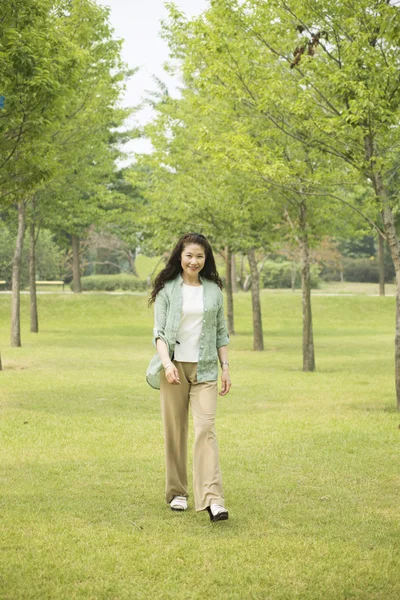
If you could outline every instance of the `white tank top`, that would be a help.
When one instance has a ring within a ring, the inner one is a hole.
[[[204,293],[203,286],[192,286],[182,283],[182,313],[179,328],[177,334],[174,355],[175,360],[182,362],[190,362],[197,363],[199,354],[201,334],[203,325],[204,303],[203,295]]]

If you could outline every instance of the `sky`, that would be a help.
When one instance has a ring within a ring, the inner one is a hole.
[[[168,46],[160,37],[161,21],[168,15],[163,0],[97,0],[99,4],[110,7],[110,21],[115,31],[115,37],[124,40],[122,56],[130,68],[139,67],[139,71],[132,77],[128,84],[124,100],[124,106],[136,106],[142,101],[147,90],[157,90],[157,85],[153,80],[154,75],[166,83],[171,94],[176,94],[180,79],[170,77],[163,69],[163,65],[168,59]],[[207,8],[209,0],[174,0],[175,4],[189,17],[199,14]],[[150,143],[144,140],[135,140],[129,144],[129,150],[133,152],[150,152]],[[148,107],[135,114],[135,120],[142,125],[151,120],[152,110]]]

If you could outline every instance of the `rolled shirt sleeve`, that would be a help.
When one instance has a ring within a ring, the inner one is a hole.
[[[168,308],[168,298],[163,288],[158,293],[156,297],[154,308],[154,318],[153,341],[153,345],[156,346],[156,342],[158,338],[164,341],[169,349],[169,344],[168,340],[165,335],[165,330],[167,318]]]
[[[217,314],[217,324],[216,341],[216,345],[217,349],[228,344],[230,340],[227,328],[224,314],[223,297],[222,292],[219,290],[220,305]]]

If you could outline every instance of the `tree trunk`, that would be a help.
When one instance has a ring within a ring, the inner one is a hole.
[[[291,286],[292,292],[295,292],[296,276],[296,263],[293,259],[292,263],[291,276]]]
[[[259,276],[255,254],[255,250],[251,249],[247,254],[251,273],[251,285],[252,305],[253,327],[253,349],[256,351],[263,351],[264,349],[262,321],[260,297]]]
[[[130,266],[133,275],[139,278],[139,274],[136,267],[136,261],[137,255],[136,248],[134,251],[130,250],[126,253]]]
[[[228,331],[230,335],[235,335],[234,324],[234,313],[233,294],[232,271],[232,251],[227,247],[226,254],[226,283],[227,305],[227,317]]]
[[[3,369],[2,365],[1,354],[0,355],[0,371],[4,370]]]
[[[16,243],[12,266],[12,297],[11,320],[11,346],[16,347],[21,347],[20,310],[20,279],[22,255],[25,226],[25,202],[18,202],[18,227]]]
[[[388,204],[386,204],[382,215],[389,245],[396,273],[396,322],[395,345],[395,381],[397,404],[398,411],[400,408],[400,242],[396,230],[394,216],[392,211]]]
[[[245,271],[244,267],[245,259],[245,255],[242,254],[241,256],[240,271],[240,277],[239,281],[241,286],[244,291],[246,291],[245,286]]]
[[[81,293],[82,289],[81,288],[80,260],[80,240],[78,236],[72,234],[72,239],[73,267],[73,293]]]
[[[394,216],[388,200],[387,194],[384,188],[381,174],[376,172],[372,172],[372,181],[376,195],[380,202],[382,208],[381,213],[384,226],[396,274],[396,322],[395,345],[395,382],[397,405],[398,410],[400,410],[400,241],[396,229]]]
[[[232,291],[234,294],[237,293],[237,280],[236,261],[236,257],[234,253],[232,253],[231,262],[231,269],[232,287]]]
[[[380,176],[375,176],[375,190],[383,205],[382,216],[388,243],[395,269],[396,275],[396,322],[395,345],[395,383],[397,403],[398,410],[400,410],[400,241],[396,231],[394,215],[387,199]]]
[[[381,215],[388,243],[396,274],[396,320],[395,343],[395,383],[397,406],[400,411],[400,240],[397,234],[394,217],[387,193],[384,187],[381,173],[375,170],[376,166],[376,154],[373,137],[369,135],[365,137],[365,155],[367,160],[370,164],[371,170],[367,173],[372,181],[373,186],[376,196],[380,203],[381,209]]]
[[[311,303],[310,265],[308,237],[307,232],[307,208],[304,200],[300,205],[300,216],[299,220],[300,234],[301,266],[302,292],[303,331],[303,371],[312,372],[316,370],[315,361]]]
[[[384,242],[384,238],[380,235],[378,235],[378,250],[379,272],[379,296],[385,296],[385,272],[384,255],[385,249]]]
[[[95,275],[99,275],[103,274],[103,263],[104,249],[102,248],[96,248],[96,260],[94,264],[93,270],[93,274]]]
[[[37,299],[36,286],[36,257],[35,253],[36,247],[36,242],[35,227],[34,223],[30,223],[30,242],[29,265],[30,294],[30,331],[34,333],[38,333],[39,329],[38,320]]]

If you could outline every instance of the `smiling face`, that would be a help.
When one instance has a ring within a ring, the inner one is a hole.
[[[189,244],[184,246],[183,250],[181,254],[181,258],[182,276],[185,281],[185,275],[187,279],[192,281],[198,279],[199,273],[203,268],[205,263],[206,257],[204,248],[200,245],[196,244]]]

